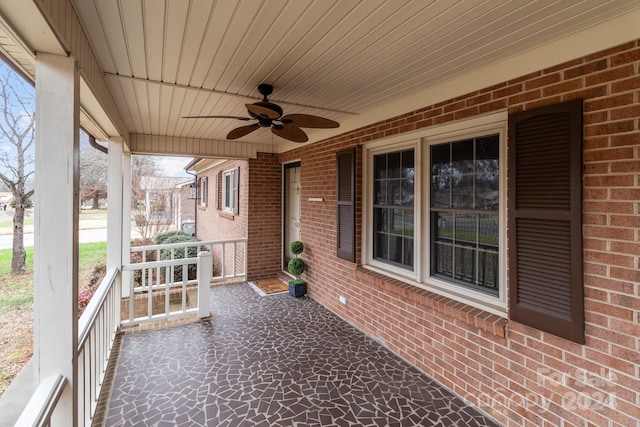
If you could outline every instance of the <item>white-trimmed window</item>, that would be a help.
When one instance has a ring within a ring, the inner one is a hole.
[[[203,177],[199,179],[200,201],[201,206],[206,207],[208,202],[208,179],[207,177]]]
[[[413,271],[414,261],[414,149],[375,154],[373,158],[373,258],[381,262],[390,264]]]
[[[507,113],[501,112],[373,142],[364,147],[363,263],[367,267],[395,278],[489,311],[504,315],[506,311],[504,276],[505,260],[504,220],[506,211],[504,198],[506,161],[505,153]]]
[[[239,196],[238,190],[239,184],[239,175],[240,169],[237,167],[232,169],[227,170],[222,173],[222,182],[221,186],[222,196],[222,210],[228,212],[235,214],[238,214]]]

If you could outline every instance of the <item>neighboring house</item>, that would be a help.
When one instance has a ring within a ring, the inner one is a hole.
[[[9,208],[10,204],[13,200],[13,194],[10,192],[0,192],[0,209],[3,209],[6,205],[6,208]]]
[[[139,206],[144,206],[144,214],[147,220],[155,223],[172,224],[179,227],[181,223],[179,216],[185,208],[189,209],[190,204],[186,202],[182,196],[184,192],[180,189],[192,183],[192,179],[181,177],[169,177],[147,176],[141,178],[141,189],[144,194],[144,199],[138,201]],[[189,211],[193,212],[193,208]]]
[[[279,257],[275,255],[279,253],[281,245],[281,221],[279,217],[280,207],[276,213],[273,209],[274,201],[280,200],[281,186],[280,166],[275,156],[260,156],[256,159],[227,161],[219,160],[196,159],[185,168],[197,173],[196,237],[202,240],[214,240],[248,238],[251,243],[251,248],[248,252],[247,275],[252,278],[262,278],[274,275],[279,265]],[[263,209],[259,200],[264,200],[267,207]],[[213,271],[219,271],[220,266],[216,264]]]
[[[173,202],[176,207],[174,214],[174,224],[182,225],[186,221],[195,221],[195,214],[196,208],[195,203],[197,203],[194,189],[193,180],[192,180],[176,185],[177,190],[173,195]]]

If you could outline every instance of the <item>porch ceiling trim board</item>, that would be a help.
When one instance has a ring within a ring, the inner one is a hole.
[[[61,55],[73,54],[78,62],[83,83],[82,88],[80,95],[81,106],[85,107],[86,117],[92,119],[81,122],[81,125],[89,129],[95,128],[113,136],[125,136],[129,133],[102,72],[102,68],[97,59],[73,7],[69,0],[25,0],[18,2],[14,0],[0,0],[0,14],[4,20],[12,23],[10,29],[25,42],[18,43],[13,36],[6,41],[14,40],[13,45],[3,47],[9,58],[15,58],[11,52],[22,51],[20,55],[25,60],[18,63],[14,59],[14,63],[33,79],[34,75],[31,70],[35,70],[35,52],[44,52]],[[23,63],[30,57],[33,62],[32,65]]]
[[[237,159],[256,158],[258,152],[271,152],[274,148],[272,144],[259,144],[234,141],[206,139],[185,138],[166,136],[139,134],[130,134],[129,146],[132,154],[177,156],[209,158],[218,158]]]

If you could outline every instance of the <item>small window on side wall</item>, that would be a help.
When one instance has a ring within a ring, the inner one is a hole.
[[[200,180],[199,184],[200,196],[200,202],[201,206],[206,207],[208,202],[208,178],[203,176]]]
[[[237,215],[239,212],[239,182],[240,168],[236,166],[236,168],[224,171],[222,174],[222,210]]]

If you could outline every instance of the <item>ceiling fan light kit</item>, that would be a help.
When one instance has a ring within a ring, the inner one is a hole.
[[[332,120],[317,116],[305,114],[292,114],[283,116],[283,111],[280,106],[269,101],[268,97],[273,91],[272,85],[262,83],[258,86],[258,90],[263,97],[263,100],[252,104],[245,104],[249,117],[235,116],[185,116],[182,118],[212,118],[235,119],[243,121],[255,120],[258,122],[252,124],[238,127],[230,131],[227,136],[227,139],[237,139],[247,135],[256,130],[262,127],[270,127],[273,134],[285,139],[295,142],[304,142],[308,141],[308,137],[301,127],[312,128],[335,128],[339,127],[339,123]]]

